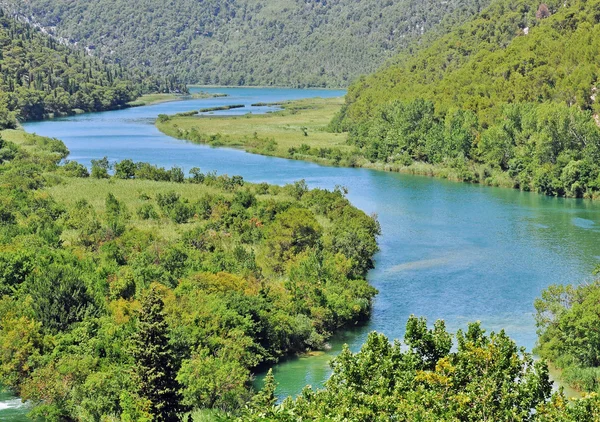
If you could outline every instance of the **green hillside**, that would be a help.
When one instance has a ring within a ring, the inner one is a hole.
[[[595,121],[599,106],[596,99],[600,44],[600,2],[576,0],[544,3],[528,0],[515,1],[498,0],[469,22],[457,27],[415,55],[399,55],[393,65],[358,81],[349,90],[345,106],[331,124],[335,130],[350,130],[349,141],[371,162],[383,162],[396,169],[418,162],[453,168],[458,172],[460,179],[491,184],[507,184],[526,190],[534,190],[552,195],[596,197],[600,188],[599,170],[600,134]]]
[[[97,56],[113,58],[126,65],[147,68],[164,75],[175,75],[189,83],[225,85],[346,86],[361,74],[372,72],[400,49],[409,45],[429,31],[437,28],[440,21],[444,20],[443,28],[465,20],[488,4],[488,0],[419,1],[415,0],[362,1],[346,0],[230,0],[179,0],[168,2],[157,0],[126,1],[122,0],[98,0],[93,2],[81,0],[6,0],[14,12],[41,25],[56,35],[90,48]]]
[[[173,78],[167,79],[154,77],[147,72],[136,70],[126,70],[120,65],[112,65],[96,58],[90,57],[82,50],[75,50],[61,45],[53,38],[30,26],[5,15],[0,8],[0,128],[12,127],[16,126],[16,119],[27,120],[41,119],[51,115],[70,114],[76,110],[87,111],[100,111],[124,107],[131,101],[148,92],[164,92],[186,90],[175,83]]]

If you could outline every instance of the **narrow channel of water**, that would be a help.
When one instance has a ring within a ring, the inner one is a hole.
[[[288,360],[274,367],[281,395],[297,395],[305,385],[319,386],[329,375],[327,362],[347,342],[354,351],[358,349],[371,330],[381,331],[391,338],[402,338],[407,317],[411,314],[427,317],[431,321],[443,317],[451,331],[466,327],[467,322],[480,320],[489,331],[503,329],[521,345],[531,349],[536,341],[533,301],[549,284],[578,282],[589,279],[591,272],[600,259],[600,204],[582,200],[565,200],[511,190],[448,182],[443,180],[358,169],[324,167],[311,163],[254,155],[236,150],[195,145],[164,136],[151,124],[159,113],[171,114],[192,109],[232,104],[281,101],[285,99],[343,95],[341,91],[274,89],[231,89],[211,90],[231,94],[226,98],[183,101],[118,111],[78,116],[24,125],[27,131],[62,139],[71,151],[71,158],[86,163],[91,159],[107,155],[111,161],[129,158],[165,166],[199,167],[206,171],[241,175],[248,181],[283,184],[304,178],[311,187],[333,188],[337,185],[348,186],[350,201],[368,213],[377,213],[383,230],[376,267],[369,275],[369,281],[381,291],[375,302],[372,318],[366,326],[339,333],[331,342],[332,350],[320,355]],[[250,108],[231,111],[245,114]]]

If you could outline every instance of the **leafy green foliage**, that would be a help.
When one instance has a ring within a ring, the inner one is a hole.
[[[7,15],[0,8],[0,44],[2,48],[0,59],[0,129],[15,128],[18,120],[32,120],[73,113],[77,110],[88,111],[100,111],[126,107],[127,103],[148,92],[173,92],[186,89],[172,81],[163,82],[145,72],[126,69],[120,65],[112,65],[100,60],[89,57],[85,51],[71,49],[62,45],[59,41],[26,24],[22,23]]]
[[[345,86],[361,74],[374,71],[399,49],[407,47],[429,31],[443,31],[452,24],[463,21],[487,4],[487,0],[451,1],[360,1],[240,0],[232,1],[212,0],[200,2],[192,0],[177,0],[171,4],[158,0],[145,0],[134,3],[125,1],[37,0],[27,2],[12,0],[6,3],[20,15],[30,18],[58,36],[83,44],[100,57],[115,58],[128,67],[148,68],[164,76],[174,75],[186,82],[219,85],[332,86]]]
[[[239,413],[252,399],[252,371],[260,364],[272,363],[287,354],[320,348],[335,329],[368,318],[375,291],[364,278],[377,245],[378,223],[352,206],[341,191],[309,190],[304,181],[283,187],[247,184],[240,176],[220,176],[195,169],[187,179],[179,168],[169,170],[128,160],[112,164],[105,158],[93,162],[92,177],[83,177],[78,164],[60,164],[68,153],[60,141],[24,135],[23,147],[3,140],[0,173],[0,382],[33,404],[33,414],[49,421],[72,420],[176,420],[188,409],[208,409]],[[59,203],[48,194],[49,182],[55,178],[61,183],[53,188],[69,190]],[[337,237],[361,239],[356,249],[332,241]],[[262,403],[273,401],[266,395]]]
[[[596,328],[600,322],[598,314],[600,293],[600,282],[596,282],[577,286],[564,286],[558,285],[550,286],[535,303],[539,339],[536,352],[563,370],[563,376],[565,380],[579,389],[590,392],[600,392],[600,339]]]
[[[497,0],[470,21],[453,29],[413,55],[406,53],[397,57],[391,65],[355,83],[349,90],[344,107],[330,125],[333,130],[349,130],[349,142],[358,148],[361,155],[372,162],[382,163],[389,169],[404,169],[418,162],[452,170],[456,179],[495,185],[507,178],[513,187],[557,196],[578,197],[597,197],[600,191],[598,159],[600,150],[596,95],[597,42],[598,38],[597,1],[548,2],[540,13],[539,2]]]
[[[433,329],[428,329],[425,320],[410,317],[403,344],[397,341],[392,344],[383,334],[371,333],[360,351],[354,355],[347,347],[331,363],[333,373],[322,390],[314,391],[307,387],[297,399],[288,398],[279,406],[271,401],[262,399],[269,391],[265,390],[257,401],[263,405],[252,409],[242,420],[342,420],[365,421],[410,420],[432,421],[447,420],[505,420],[536,421],[567,420],[594,421],[600,414],[600,400],[595,396],[568,404],[562,393],[552,394],[547,368],[544,362],[536,361],[521,349],[503,332],[486,335],[480,324],[471,324],[466,332],[460,331],[456,334],[456,349],[452,351],[452,336],[446,331],[443,321],[437,321]]]

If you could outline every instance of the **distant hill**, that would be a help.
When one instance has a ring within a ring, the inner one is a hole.
[[[127,103],[148,92],[164,92],[185,90],[172,79],[158,78],[145,71],[127,69],[120,65],[113,65],[99,59],[88,56],[86,52],[61,45],[53,38],[43,33],[38,29],[9,17],[0,8],[0,129],[15,126],[17,121],[41,119],[51,115],[70,114],[76,110],[87,111],[101,111],[125,107]]]
[[[600,132],[598,128],[600,105],[597,100],[600,64],[600,0],[564,0],[542,3],[538,0],[494,0],[490,6],[467,22],[454,28],[414,54],[403,53],[394,58],[392,65],[361,79],[351,86],[343,109],[332,123],[334,130],[350,130],[349,140],[372,162],[382,162],[394,167],[410,166],[415,161],[452,168],[459,179],[490,184],[507,185],[557,196],[600,197]]]
[[[362,0],[175,0],[168,2],[161,0],[2,0],[12,11],[43,27],[54,35],[87,48],[97,56],[112,58],[128,67],[133,66],[150,70],[162,75],[173,75],[188,83],[224,85],[263,85],[333,87],[344,87],[360,75],[372,72],[401,49],[412,44],[428,31],[441,31],[470,17],[488,4],[490,0]]]

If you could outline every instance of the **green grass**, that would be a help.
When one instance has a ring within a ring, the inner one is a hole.
[[[133,107],[150,105],[173,101],[178,101],[187,97],[177,94],[148,94],[144,95],[136,100],[127,104]]]
[[[101,217],[105,212],[105,200],[110,192],[126,206],[131,216],[130,223],[137,228],[154,232],[166,239],[176,239],[179,235],[179,231],[187,224],[176,224],[168,218],[160,218],[156,220],[144,220],[138,217],[136,212],[144,203],[152,203],[160,215],[160,211],[156,205],[155,200],[158,194],[164,194],[173,190],[184,198],[194,201],[206,194],[223,194],[222,190],[203,185],[184,183],[160,182],[141,180],[100,179],[86,178],[65,178],[63,183],[46,189],[58,202],[71,207],[79,200],[84,199],[89,202]],[[147,195],[151,200],[143,199],[143,195]]]
[[[27,138],[28,133],[23,130],[19,129],[14,130],[10,129],[5,130],[1,131],[0,136],[5,140],[16,144],[23,147],[29,147],[28,143]]]
[[[226,146],[242,148],[250,152],[255,152],[282,157],[288,157],[290,148],[306,144],[313,148],[338,148],[343,151],[351,151],[352,147],[346,144],[347,135],[327,132],[326,128],[334,114],[338,111],[343,103],[343,98],[313,99],[296,101],[285,104],[282,111],[260,115],[228,116],[191,116],[173,117],[168,121],[156,123],[159,130],[168,135],[179,138],[185,138],[185,132],[194,129],[202,135],[206,142],[218,146]],[[270,140],[274,140],[273,149],[265,151],[263,147]],[[218,136],[217,143],[209,140]]]
[[[136,100],[127,104],[132,107],[145,106],[157,104],[166,102],[177,101],[188,99],[197,99],[208,98],[223,97],[227,96],[226,94],[199,92],[200,93],[188,94],[158,93],[154,94],[148,94],[144,95]]]
[[[32,153],[40,153],[38,145],[37,146],[36,141],[43,141],[49,139],[35,134],[28,133],[21,129],[7,129],[0,131],[0,136],[5,140],[14,143],[25,150]]]
[[[131,216],[129,223],[139,229],[151,231],[166,239],[174,239],[178,237],[181,231],[196,221],[192,219],[188,224],[177,224],[165,216],[155,220],[151,219],[147,220],[141,219],[136,212],[143,204],[150,203],[155,206],[156,211],[160,214],[160,210],[155,201],[158,194],[164,194],[171,191],[177,192],[181,197],[193,202],[205,195],[222,195],[226,197],[234,195],[219,188],[202,184],[163,182],[135,179],[126,180],[118,179],[73,178],[65,177],[62,182],[45,190],[58,202],[70,207],[74,205],[78,200],[84,199],[91,204],[100,217],[105,214],[105,201],[109,193],[113,194],[117,200],[124,204]],[[257,195],[257,199],[262,200],[271,199],[277,201],[283,201],[291,198],[283,194],[273,195],[267,194],[265,195]],[[253,187],[256,185],[247,183],[246,186]],[[279,187],[271,187],[270,189],[279,189]],[[151,199],[145,199],[146,195]]]

